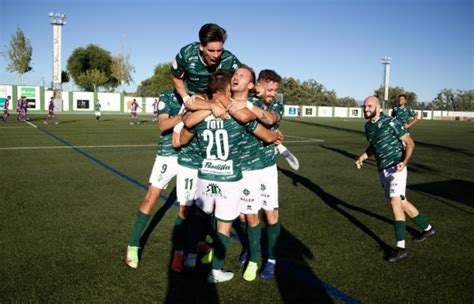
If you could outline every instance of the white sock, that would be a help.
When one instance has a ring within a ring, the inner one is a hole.
[[[400,248],[403,248],[404,250],[405,246],[405,240],[401,240],[403,241],[397,241],[397,245],[396,246]]]
[[[273,259],[268,259],[267,262],[275,264],[276,261]]]
[[[433,227],[430,225],[429,224],[425,230],[424,228],[424,231],[428,231]]]

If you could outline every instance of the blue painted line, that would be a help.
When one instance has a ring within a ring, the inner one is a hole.
[[[317,287],[324,290],[333,296],[349,304],[358,304],[360,302],[339,290],[324,282],[319,279],[313,274],[296,267],[284,259],[279,259],[279,265],[283,267],[287,272],[291,273],[307,282],[308,282]],[[99,160],[78,148],[47,130],[37,125],[38,129],[62,143],[72,148],[73,150],[103,167],[108,170],[145,190],[148,190],[148,186],[133,178],[125,174],[105,163]],[[238,241],[239,241],[238,235],[232,232],[230,237]],[[167,201],[168,197],[163,195],[159,196],[165,201]]]

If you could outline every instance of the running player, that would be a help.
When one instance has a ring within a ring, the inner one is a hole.
[[[51,119],[54,121],[55,125],[58,125],[58,123],[56,119],[55,113],[54,109],[55,110],[54,100],[52,96],[51,98],[48,107],[48,112],[47,116],[44,119],[44,124],[48,124],[49,120]]]
[[[95,114],[97,123],[98,121],[99,123],[101,116],[101,105],[99,100],[96,100],[96,102],[94,106]]]
[[[409,132],[409,128],[414,125],[417,121],[418,120],[417,115],[413,109],[409,106],[406,106],[407,99],[405,94],[400,94],[399,97],[399,106],[393,107],[391,115],[399,121],[404,127]]]
[[[139,124],[138,117],[138,112],[137,114],[138,108],[141,108],[136,100],[137,99],[133,99],[133,101],[130,106],[131,112],[131,116],[130,125]]]
[[[7,98],[4,102],[3,120],[4,123],[6,123],[9,116],[9,108],[11,97],[12,96],[7,96]]]
[[[181,105],[175,96],[172,92],[166,92],[160,95],[160,107],[162,108],[158,117],[158,125],[161,132],[154,165],[150,176],[148,191],[144,199],[139,208],[135,222],[132,229],[131,238],[127,248],[127,255],[125,261],[126,264],[133,268],[137,268],[139,263],[138,252],[141,245],[140,239],[149,220],[150,214],[158,199],[161,193],[162,189],[166,189],[170,181],[177,173],[177,151],[172,147],[171,140],[172,129],[177,123],[181,121],[181,114],[179,114]]]
[[[385,194],[391,205],[395,220],[394,224],[396,241],[396,248],[388,258],[388,262],[395,262],[407,257],[407,251],[405,247],[406,229],[406,213],[417,226],[421,228],[423,232],[418,236],[414,237],[414,241],[421,242],[434,235],[435,231],[423,215],[421,215],[415,206],[407,200],[406,195],[407,165],[413,152],[415,145],[408,132],[399,121],[383,114],[381,111],[380,103],[377,97],[371,96],[364,101],[364,112],[365,118],[369,120],[365,125],[365,132],[369,145],[363,154],[359,156],[355,163],[356,167],[360,169],[366,159],[372,155],[375,155],[379,172],[379,177],[383,187]],[[403,148],[402,142],[405,143],[406,149]]]

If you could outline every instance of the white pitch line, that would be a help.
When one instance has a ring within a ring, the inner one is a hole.
[[[39,149],[37,150],[44,149],[63,149],[84,148],[117,148],[138,147],[155,147],[158,145],[156,144],[147,144],[145,145],[100,145],[78,146],[48,146],[26,147],[6,147],[0,148],[0,150],[34,150]]]
[[[26,123],[35,128],[39,128],[37,126],[30,122],[25,120]]]
[[[27,127],[14,127],[2,126],[4,127],[0,127],[0,130],[5,129],[30,129]]]
[[[323,142],[325,141],[321,139],[311,138],[302,137],[294,136],[284,135],[284,137],[288,138],[292,138],[301,139],[309,141],[322,142]]]

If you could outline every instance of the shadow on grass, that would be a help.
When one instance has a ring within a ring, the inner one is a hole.
[[[208,304],[220,303],[219,297],[216,288],[215,284],[211,284],[207,283],[207,277],[211,268],[211,264],[204,265],[199,262],[203,255],[203,253],[198,253],[196,268],[193,270],[184,269],[184,272],[180,273],[176,273],[171,270],[171,268],[174,252],[174,246],[171,246],[170,257],[167,267],[168,271],[168,285],[166,297],[164,303],[174,304],[177,303],[204,303]],[[172,242],[177,236],[176,226],[174,226],[171,241]],[[232,284],[232,282],[221,283],[224,284]],[[233,280],[237,279],[235,276]]]
[[[173,205],[176,200],[176,186],[171,192],[168,197],[167,199],[154,215],[140,239],[140,242],[141,252],[143,252],[147,243],[148,240],[151,234],[166,213]]]
[[[375,241],[383,252],[385,257],[391,252],[392,248],[387,244],[377,235],[354,216],[342,208],[346,208],[371,217],[385,223],[390,224],[393,228],[394,222],[393,220],[356,206],[349,204],[326,192],[320,187],[307,178],[281,168],[278,168],[279,171],[293,180],[293,183],[296,187],[298,183],[310,190],[327,204],[331,208],[343,216],[350,222],[366,234]],[[408,226],[406,231],[413,235],[418,235],[418,231]]]
[[[324,149],[329,150],[335,152],[352,160],[353,160],[353,164],[355,161],[359,156],[341,149],[339,149],[323,145],[318,145]],[[365,165],[376,166],[376,164],[375,160],[371,159],[367,159],[364,163]]]
[[[408,186],[408,188],[417,191],[425,193],[444,198],[449,200],[454,201],[469,207],[474,207],[474,201],[473,203],[474,193],[474,183],[469,181],[462,180],[456,179],[451,180],[434,182],[430,183],[420,184]]]
[[[415,144],[423,147],[432,149],[436,151],[441,151],[453,153],[458,153],[463,154],[469,156],[474,156],[474,154],[467,151],[468,150],[434,144],[426,143],[415,140]],[[324,128],[333,130],[347,132],[352,134],[356,134],[365,136],[365,132],[352,129],[350,129],[334,126],[327,125],[314,122],[301,121],[295,120],[290,120],[286,119],[285,121],[289,122],[294,123],[312,126]]]
[[[58,120],[59,124],[64,124],[73,123],[77,121],[75,120],[69,120],[65,121],[59,121]]]
[[[285,228],[281,225],[281,232],[277,246],[278,250],[278,257],[277,266],[275,270],[275,277],[281,297],[284,303],[334,303],[327,291],[331,287],[318,278],[306,261],[314,259],[314,256],[308,247]],[[262,230],[262,236],[267,235]],[[333,296],[340,298],[337,294],[333,294]]]

